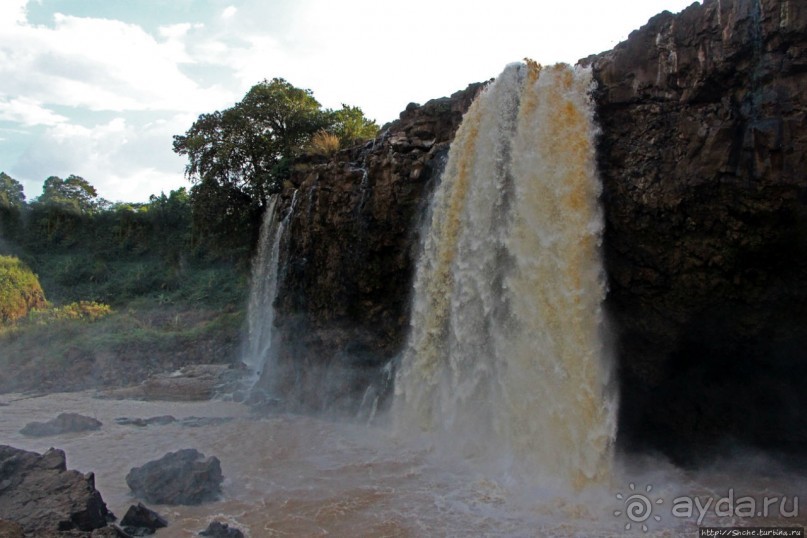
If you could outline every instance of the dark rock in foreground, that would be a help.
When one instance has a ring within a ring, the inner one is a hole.
[[[120,523],[126,532],[133,536],[142,536],[154,534],[157,529],[167,527],[168,521],[156,512],[146,507],[140,502],[136,505],[131,505],[124,516]]]
[[[83,474],[73,470],[67,470],[64,451],[51,449],[41,455],[0,444],[0,518],[10,520],[22,526],[27,536],[47,536],[66,531],[89,533],[97,529],[105,528],[115,517],[107,508],[100,494],[95,488],[93,473]],[[6,525],[11,537],[13,526]]]
[[[216,521],[212,521],[205,530],[200,532],[199,535],[214,538],[244,538],[244,534],[239,529],[231,527],[227,524]]]
[[[31,422],[19,431],[24,435],[39,437],[58,435],[64,433],[91,431],[101,429],[102,423],[98,420],[75,413],[62,413],[55,418],[47,422]]]
[[[169,504],[192,505],[217,498],[221,491],[220,487],[223,479],[220,462],[216,457],[205,458],[203,454],[194,449],[185,449],[169,453],[158,460],[151,461],[140,467],[132,468],[125,480],[136,496],[157,504]]]

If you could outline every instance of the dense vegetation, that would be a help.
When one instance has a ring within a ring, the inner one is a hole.
[[[142,379],[146,374],[195,362],[222,362],[236,359],[247,280],[249,252],[212,251],[194,237],[191,198],[184,187],[137,204],[110,203],[98,197],[95,187],[79,176],[47,178],[41,196],[27,203],[21,185],[5,173],[0,178],[0,254],[14,255],[1,257],[2,264],[28,280],[0,278],[3,307],[0,341],[0,390],[52,387],[69,388],[126,383]],[[30,272],[22,272],[23,262],[39,275],[41,300],[21,304],[20,290],[37,278]],[[6,297],[5,287],[17,290],[15,296]],[[44,303],[43,288],[52,303]]]
[[[309,90],[298,89],[280,78],[258,83],[231,109],[201,115],[185,134],[174,138],[174,151],[189,158],[186,173],[194,186],[152,196],[147,203],[112,203],[100,197],[94,185],[79,175],[46,178],[41,195],[28,202],[20,182],[0,171],[0,371],[0,390],[53,387],[71,388],[138,381],[149,372],[174,368],[190,362],[227,362],[237,358],[245,305],[249,264],[267,194],[276,193],[288,176],[291,162],[303,153],[329,153],[375,135],[379,128],[356,107],[344,106],[337,111],[322,109]]]
[[[195,184],[191,190],[195,227],[213,249],[238,250],[254,244],[255,224],[269,194],[278,192],[289,175],[292,161],[305,152],[327,153],[374,137],[378,131],[376,123],[365,118],[360,108],[345,105],[339,110],[323,109],[310,90],[297,88],[280,77],[254,85],[242,100],[229,109],[201,115],[185,134],[174,137],[174,152],[188,157],[187,175]]]
[[[8,256],[0,256],[0,322],[5,323],[16,321],[35,309],[44,307],[46,303],[44,293],[35,274],[17,258]]]

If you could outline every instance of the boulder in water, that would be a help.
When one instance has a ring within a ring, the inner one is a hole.
[[[32,422],[27,424],[19,431],[24,435],[38,437],[50,436],[65,433],[89,431],[101,429],[102,423],[96,419],[75,413],[62,413],[55,418],[47,422]]]
[[[74,470],[67,470],[65,455],[62,450],[51,449],[43,454],[21,450],[10,446],[0,445],[0,515],[20,525],[28,536],[46,536],[66,531],[89,533],[107,527],[108,522],[114,520],[114,515],[108,511],[100,493],[96,490],[92,473],[82,474]],[[14,536],[13,527],[5,524],[0,529],[8,529],[9,536]]]
[[[142,536],[154,534],[157,529],[167,527],[168,521],[156,512],[148,508],[141,503],[135,505],[131,505],[121,521],[121,524],[126,532],[133,536]]]
[[[200,532],[199,535],[214,538],[244,538],[243,532],[237,528],[231,527],[227,524],[216,521],[212,521],[205,530]]]
[[[203,454],[194,449],[185,449],[169,453],[157,460],[151,461],[140,467],[132,468],[126,478],[127,483],[135,495],[153,503],[167,504],[194,505],[206,501],[215,499],[221,492],[222,475],[220,461],[215,457],[206,458]]]

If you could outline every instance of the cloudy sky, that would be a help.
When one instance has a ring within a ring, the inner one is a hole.
[[[297,86],[311,89],[325,107],[338,108],[341,103],[356,105],[380,124],[393,120],[409,102],[424,102],[497,75],[507,63],[530,57],[542,63],[569,62],[611,48],[663,9],[678,12],[693,0],[562,0],[527,2],[523,0],[409,0],[403,1],[351,0],[0,0],[0,170],[23,182],[28,199],[38,197],[45,177],[79,174],[96,186],[101,196],[114,201],[145,201],[148,195],[190,184],[183,178],[184,160],[171,152],[172,135],[184,133],[199,114],[233,106],[252,85],[265,78],[282,77]]]

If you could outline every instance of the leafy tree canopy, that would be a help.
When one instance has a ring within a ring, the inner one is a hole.
[[[4,172],[0,172],[0,208],[21,208],[25,203],[25,196],[23,186],[17,181]]]
[[[287,173],[289,162],[302,153],[315,133],[322,130],[338,135],[343,147],[358,140],[372,138],[379,130],[374,121],[365,118],[360,108],[345,105],[338,111],[323,109],[310,90],[297,88],[281,78],[275,78],[270,81],[265,80],[252,87],[241,101],[229,109],[201,115],[185,134],[175,136],[173,146],[176,153],[187,156],[186,175],[193,181],[226,188],[222,191],[231,196],[233,187],[246,195],[254,204],[263,205],[266,195],[278,191]]]
[[[260,214],[268,195],[278,192],[289,173],[291,162],[308,149],[316,133],[336,135],[339,139],[337,146],[344,147],[361,139],[373,138],[379,129],[374,122],[365,118],[360,108],[345,105],[338,111],[323,109],[310,90],[297,88],[282,78],[275,78],[270,81],[264,80],[251,88],[240,102],[225,110],[200,115],[186,133],[174,137],[173,148],[177,154],[187,156],[186,176],[195,183],[190,193],[194,238],[207,244],[211,252],[238,254],[250,250],[257,232]]]
[[[329,131],[334,134],[340,139],[342,147],[347,147],[357,142],[372,139],[377,135],[379,128],[376,122],[365,117],[361,108],[342,104],[342,109],[329,112],[330,116],[331,124]]]
[[[109,203],[102,199],[97,201],[97,191],[89,182],[80,176],[71,175],[66,179],[62,179],[56,176],[51,176],[45,180],[42,194],[38,199],[39,204],[56,207],[66,212],[78,214],[88,214],[94,212],[100,205],[104,206]]]
[[[265,80],[251,88],[242,101],[229,109],[201,115],[185,134],[174,137],[174,152],[189,157],[186,173],[190,179],[228,188],[236,188],[261,205],[267,194],[277,191],[282,180],[281,163],[298,155],[313,134],[328,125],[327,116],[309,90],[299,89],[282,79],[276,78],[271,81]]]

